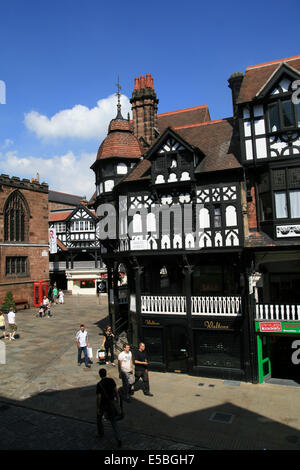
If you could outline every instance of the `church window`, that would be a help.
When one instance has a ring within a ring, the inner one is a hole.
[[[28,222],[28,212],[25,201],[21,194],[17,190],[11,194],[7,200],[4,210],[4,237],[5,241],[16,242],[21,242],[27,240]]]
[[[27,275],[28,273],[28,258],[26,257],[6,257],[6,275]]]

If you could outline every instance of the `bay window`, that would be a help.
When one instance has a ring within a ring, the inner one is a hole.
[[[287,196],[285,192],[276,192],[274,193],[275,201],[275,212],[276,218],[287,218],[288,216],[287,203]]]
[[[287,168],[274,169],[271,171],[272,175],[272,184],[274,191],[275,217],[278,219],[291,219],[300,218],[300,167],[291,167]]]
[[[300,219],[300,167],[288,167],[286,168],[274,168],[260,175],[258,187],[260,203],[261,221],[264,222],[271,221],[277,219]]]

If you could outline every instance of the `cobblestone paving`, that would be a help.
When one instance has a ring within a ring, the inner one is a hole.
[[[104,423],[105,433],[105,437],[100,439],[97,435],[96,424],[49,414],[28,409],[8,403],[0,402],[0,431],[1,435],[0,444],[0,450],[7,450],[13,449],[18,450],[105,450],[118,449],[109,423]],[[201,450],[199,447],[160,438],[130,431],[123,429],[122,423],[119,423],[122,437],[122,450],[166,450],[170,451],[177,450]]]
[[[74,337],[81,323],[85,323],[94,355],[102,341],[102,328],[108,323],[106,298],[65,296],[66,304],[54,306],[52,312],[54,316],[49,319],[36,317],[37,309],[18,311],[16,317],[20,338],[15,341],[0,340],[0,346],[5,347],[6,361],[0,368],[0,449],[92,449],[107,450],[115,447],[111,426],[107,422],[105,439],[96,438],[95,407],[95,386],[99,379],[99,364],[94,362],[91,369],[77,366],[77,352]],[[254,450],[269,449],[300,450],[300,411],[299,388],[264,384],[258,385],[226,381],[150,371],[151,390],[155,397],[145,397],[140,389],[136,392],[130,404],[125,403],[125,419],[120,423],[125,449],[171,450],[175,449]],[[121,382],[118,376],[117,367],[105,366],[119,387]],[[217,412],[222,416],[230,415],[232,419],[227,423],[211,419]]]

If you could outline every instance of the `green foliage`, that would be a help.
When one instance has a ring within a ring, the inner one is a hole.
[[[4,312],[8,312],[10,308],[13,308],[15,310],[16,307],[15,302],[13,298],[12,292],[10,291],[8,291],[5,296],[4,301],[1,306],[1,308]]]

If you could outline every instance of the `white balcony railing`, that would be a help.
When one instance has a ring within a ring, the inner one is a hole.
[[[192,315],[203,315],[207,316],[211,315],[230,316],[242,316],[242,305],[240,296],[199,296],[195,297],[192,297]]]
[[[272,321],[276,320],[277,321],[300,321],[300,305],[289,305],[283,304],[279,305],[273,304],[256,304],[256,313],[255,311],[256,320],[261,321],[261,320]]]
[[[186,314],[186,298],[183,296],[154,296],[149,295],[145,296],[141,296],[141,312],[149,314]]]
[[[197,315],[208,316],[212,315],[219,316],[238,316],[242,315],[241,302],[241,297],[237,296],[196,296],[191,298],[191,307],[192,315]],[[164,296],[146,295],[141,297],[141,311],[145,314],[186,314],[186,296]]]

